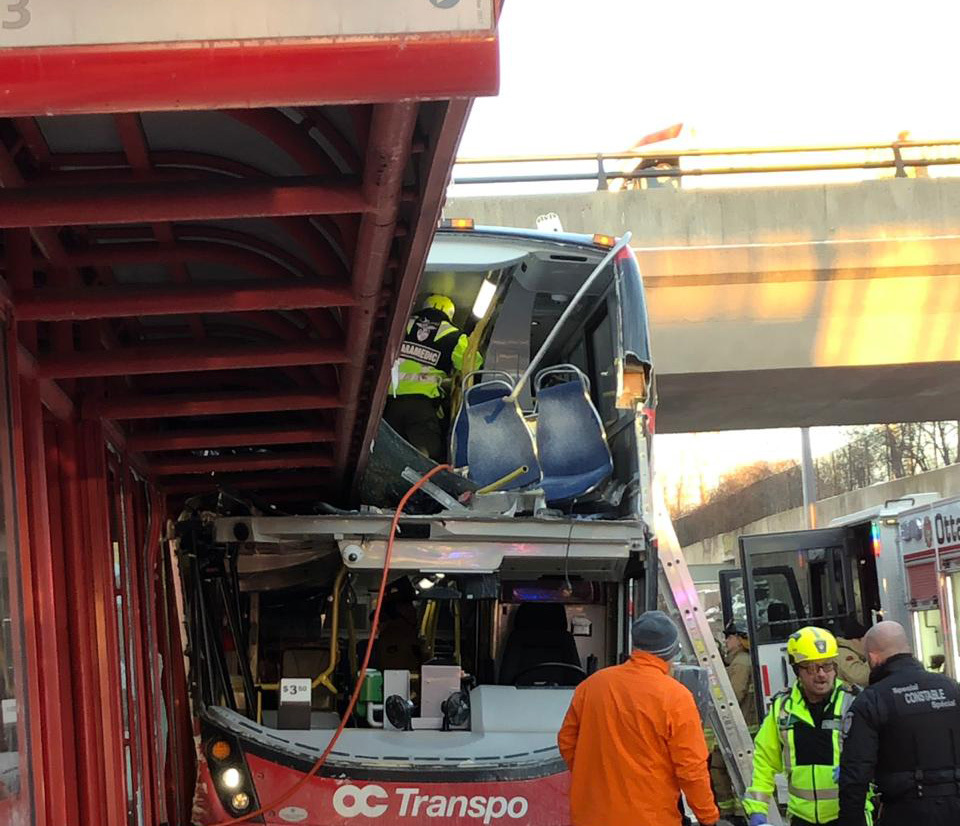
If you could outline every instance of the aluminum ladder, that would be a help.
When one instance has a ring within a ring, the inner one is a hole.
[[[654,509],[653,520],[658,547],[660,592],[663,596],[669,613],[673,616],[681,630],[685,654],[695,659],[697,664],[706,671],[709,688],[708,718],[736,794],[741,800],[751,781],[754,745],[706,616],[701,606],[696,588],[680,546],[666,505],[661,480],[655,478],[653,486]],[[769,815],[770,826],[781,826],[782,822],[777,807],[772,806]]]

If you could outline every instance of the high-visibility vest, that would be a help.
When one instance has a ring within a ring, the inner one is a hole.
[[[843,738],[842,720],[857,693],[837,679],[832,695],[826,702],[823,720],[817,727],[797,683],[789,690],[777,695],[755,739],[753,781],[744,798],[743,807],[747,815],[768,813],[774,802],[776,774],[785,774],[788,784],[788,814],[813,823],[826,823],[839,818],[839,789],[833,771],[839,764]]]
[[[395,378],[393,394],[397,396],[418,395],[434,398],[441,396],[443,383],[454,371],[462,369],[464,353],[467,349],[468,339],[461,331],[447,320],[445,315],[438,310],[429,308],[416,312],[407,323],[406,333],[395,368]]]

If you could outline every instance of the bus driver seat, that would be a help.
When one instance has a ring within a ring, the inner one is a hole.
[[[500,668],[500,685],[514,685],[523,673],[546,663],[557,663],[574,668],[556,668],[561,685],[575,685],[585,676],[582,671],[578,679],[576,672],[582,667],[575,639],[568,629],[564,605],[557,603],[532,603],[521,603],[516,612],[512,629],[504,647]]]

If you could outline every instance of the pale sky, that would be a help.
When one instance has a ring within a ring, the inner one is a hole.
[[[506,0],[500,25],[502,82],[499,97],[478,100],[460,148],[461,156],[626,150],[638,137],[681,121],[694,129],[700,145],[718,146],[891,140],[908,128],[917,139],[954,137],[960,134],[960,110],[953,104],[960,5],[952,0],[916,0],[912,3],[848,0],[781,3],[738,0],[723,3],[689,0],[652,4],[634,0]]]
[[[500,96],[477,101],[459,150],[461,158],[627,150],[639,137],[682,122],[690,148],[892,141],[905,129],[914,139],[960,138],[960,108],[954,105],[960,7],[956,0],[900,2],[845,0],[783,3],[739,0],[724,3],[686,0],[651,5],[637,0],[506,0],[500,26],[502,79]],[[766,430],[658,437],[658,465],[693,486],[701,472],[710,485],[736,466],[759,460],[800,459],[799,430]],[[815,455],[827,453],[844,442],[840,428],[815,428],[811,436]],[[458,174],[478,173],[460,166]]]
[[[800,430],[792,428],[684,434],[663,434],[655,436],[654,453],[656,467],[666,480],[668,500],[671,500],[678,484],[682,481],[686,501],[692,504],[699,502],[699,487],[701,475],[707,491],[717,485],[723,475],[737,467],[762,460],[773,462],[788,460],[799,461],[801,452]],[[811,451],[815,457],[823,456],[842,446],[846,441],[843,428],[835,427],[811,428]]]

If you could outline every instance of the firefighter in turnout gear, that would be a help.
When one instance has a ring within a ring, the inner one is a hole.
[[[756,700],[753,687],[753,669],[749,651],[749,639],[745,628],[731,621],[724,630],[727,659],[726,670],[749,731],[754,736],[757,731],[757,719]],[[713,741],[714,737],[712,731],[708,733],[708,743],[711,747],[710,764],[711,779],[720,815],[736,826],[744,823],[740,802],[737,798],[723,759],[722,753]]]
[[[753,780],[743,802],[751,826],[767,823],[769,809],[775,805],[776,775],[785,774],[788,785],[788,814],[792,826],[808,826],[812,824],[836,824],[839,813],[839,792],[836,777],[842,745],[842,720],[854,700],[855,690],[845,685],[837,676],[838,643],[831,633],[821,628],[807,626],[792,634],[788,640],[787,653],[797,678],[794,685],[776,696],[755,740]]]
[[[406,441],[433,460],[439,462],[445,459],[441,403],[445,389],[444,385],[454,372],[462,370],[464,354],[468,345],[468,339],[452,322],[455,311],[454,303],[449,297],[435,294],[428,297],[420,310],[413,314],[407,324],[406,333],[395,368],[395,383],[384,412],[385,419]]]
[[[849,619],[844,623],[843,630],[845,636],[837,638],[838,646],[838,665],[840,678],[849,685],[855,685],[863,688],[868,685],[870,670],[864,650],[862,641],[867,629],[854,619]]]
[[[900,624],[888,621],[876,624],[864,637],[864,647],[872,669],[869,686],[858,696],[844,722],[845,744],[840,766],[840,826],[864,826],[863,803],[872,782],[879,793],[878,826],[957,826],[960,822],[960,686],[946,675],[929,673],[911,654],[907,634]]]

